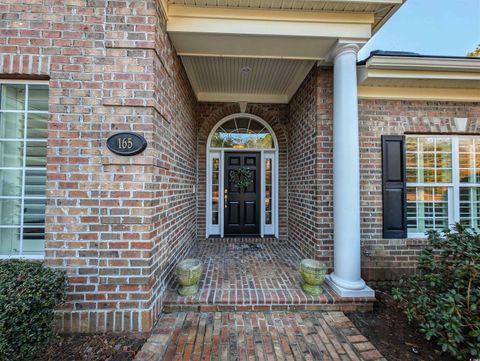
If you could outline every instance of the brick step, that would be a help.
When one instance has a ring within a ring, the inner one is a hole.
[[[299,288],[285,289],[262,289],[258,290],[238,289],[202,289],[199,294],[191,297],[182,297],[176,292],[176,288],[171,288],[168,292],[164,301],[163,308],[163,312],[197,311],[202,312],[231,311],[362,311],[371,311],[376,298],[346,298],[337,296],[328,285],[323,285],[323,293],[317,296],[311,296],[304,293]]]
[[[285,243],[285,241],[280,240],[274,237],[263,237],[265,238],[257,237],[228,237],[222,238],[213,236],[215,237],[209,237],[205,242],[213,242],[219,244],[227,245],[233,250],[235,249],[234,245],[244,244],[248,244],[252,246],[256,244],[273,243]],[[238,249],[241,250],[243,249]]]
[[[362,303],[328,304],[314,304],[292,305],[281,304],[259,305],[235,305],[227,304],[223,305],[219,304],[218,305],[198,304],[194,305],[168,304],[164,305],[162,312],[166,313],[181,312],[245,312],[282,311],[288,311],[292,312],[299,311],[331,311],[354,312],[365,312],[372,311],[374,301]]]

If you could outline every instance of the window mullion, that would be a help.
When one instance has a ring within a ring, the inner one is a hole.
[[[478,229],[477,218],[478,211],[477,209],[478,205],[477,200],[477,196],[478,188],[470,187],[470,212],[471,220],[470,220],[472,228]],[[477,171],[480,165],[477,162],[477,150],[476,146],[477,146],[478,139],[474,139],[473,142],[473,159],[472,159],[475,177],[474,181],[475,183],[478,181],[477,176]]]
[[[469,188],[469,192],[470,200],[469,204],[470,210],[470,223],[472,227],[477,228],[476,223],[476,217],[475,217],[477,210],[474,202],[476,194],[475,193],[473,188]]]
[[[417,228],[420,229],[424,229],[425,227],[425,211],[424,213],[425,208],[425,204],[423,201],[419,201],[420,198],[421,200],[421,195],[420,191],[417,187],[416,189],[417,199]],[[425,193],[425,188],[423,188],[423,192]]]
[[[27,127],[28,105],[29,87],[27,84],[25,87],[25,100],[24,111],[23,148],[22,176],[21,195],[20,221],[20,226],[19,255],[23,255],[23,249],[24,227],[24,218],[25,196],[25,183],[26,169],[25,171],[26,166],[27,148]]]
[[[459,137],[452,137],[452,167],[453,199],[450,206],[449,215],[454,218],[449,220],[449,224],[454,224],[460,222],[460,186],[460,179],[459,146]]]

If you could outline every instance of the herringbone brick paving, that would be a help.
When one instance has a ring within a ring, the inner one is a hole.
[[[294,312],[274,311],[272,312],[222,312],[209,313],[181,312],[162,315],[149,340],[137,355],[135,361],[207,360],[241,360],[307,360],[344,361],[379,360],[386,361],[378,351],[354,326],[350,320],[341,312]]]
[[[323,294],[316,296],[307,295],[301,289],[302,280],[298,270],[300,261],[303,257],[288,243],[267,239],[239,239],[216,239],[199,242],[194,246],[188,257],[201,259],[204,264],[204,271],[199,283],[199,291],[196,296],[186,297],[179,296],[177,292],[178,285],[174,283],[167,292],[163,308],[164,312],[191,311],[200,311],[307,310],[311,311],[322,310],[340,310],[344,311],[372,309],[374,298],[342,298],[335,294],[331,288],[325,285]]]

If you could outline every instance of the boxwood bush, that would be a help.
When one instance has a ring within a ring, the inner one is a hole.
[[[409,321],[416,320],[427,339],[433,339],[444,352],[448,352],[458,359],[464,360],[480,358],[480,234],[457,224],[454,231],[445,231],[443,236],[433,231],[428,233],[430,246],[423,250],[419,256],[418,275],[402,277],[398,288],[393,289],[393,297],[403,305]]]
[[[19,361],[25,361],[33,359],[48,343],[54,334],[53,327],[54,307],[65,301],[66,285],[66,277],[65,272],[45,267],[42,263],[22,260],[1,260],[0,265],[0,360]]]

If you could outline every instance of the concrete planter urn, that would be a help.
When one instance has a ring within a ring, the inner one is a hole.
[[[327,270],[326,265],[316,260],[310,259],[303,259],[300,264],[300,273],[302,277],[304,282],[302,286],[303,291],[308,294],[313,295],[317,295],[323,292],[320,286],[324,281],[326,274]]]
[[[203,269],[203,265],[201,261],[197,259],[185,259],[177,264],[175,273],[177,277],[179,283],[181,287],[179,288],[178,293],[182,296],[192,296],[196,294],[198,290],[198,282],[202,273]]]

